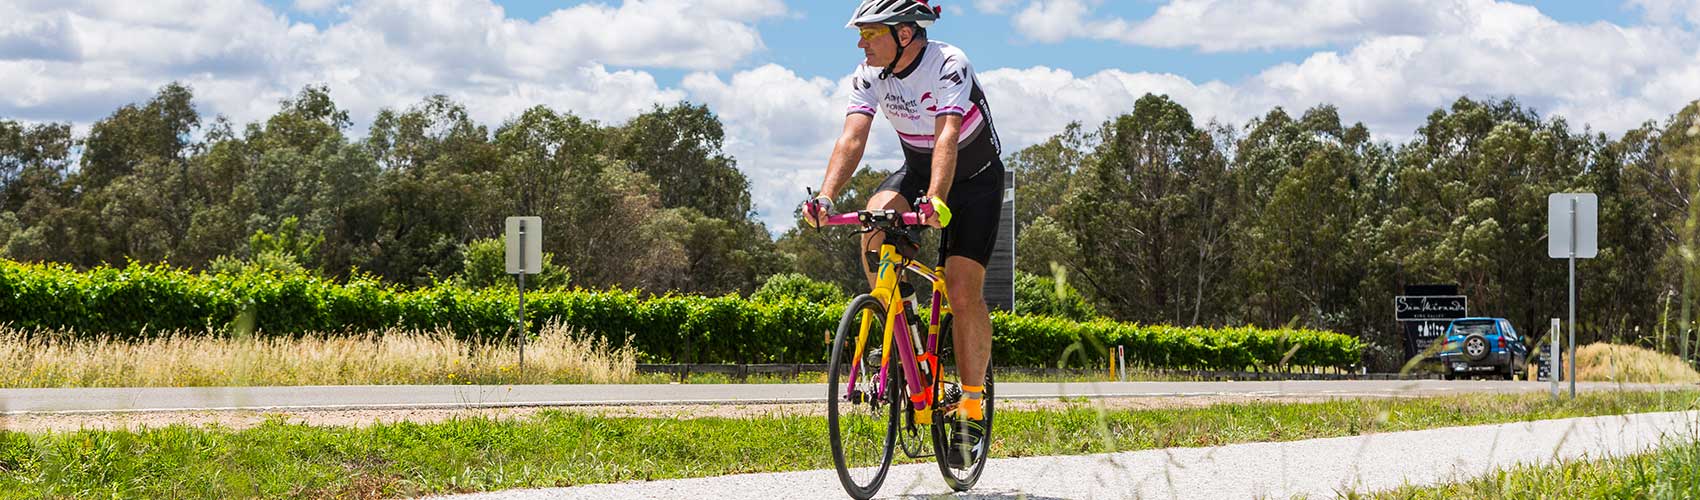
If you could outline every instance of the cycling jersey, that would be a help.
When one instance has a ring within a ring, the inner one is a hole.
[[[967,56],[960,49],[942,42],[928,41],[911,66],[884,79],[878,78],[883,68],[859,65],[851,80],[849,113],[884,114],[899,134],[905,158],[904,165],[883,181],[876,191],[894,191],[907,202],[926,194],[931,175],[937,117],[954,114],[964,117],[957,143],[958,152],[955,173],[946,203],[955,214],[951,223],[942,232],[939,263],[951,256],[962,256],[988,266],[996,241],[1004,187],[1004,165],[987,103]]]
[[[963,117],[958,142],[958,163],[954,180],[963,180],[985,171],[1002,154],[985,98],[969,60],[963,51],[944,42],[928,41],[911,66],[884,79],[878,78],[884,68],[869,66],[865,63],[858,66],[850,82],[850,102],[846,113],[884,114],[896,131],[911,166],[920,158],[930,158],[935,143],[936,117],[955,114]]]

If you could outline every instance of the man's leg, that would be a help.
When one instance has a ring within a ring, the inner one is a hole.
[[[984,266],[970,258],[959,256],[951,256],[946,260],[945,269],[950,304],[953,316],[953,347],[957,355],[957,367],[963,386],[984,387],[985,373],[990,356],[992,330],[989,317],[989,312],[984,300],[982,289],[986,271]]]
[[[866,210],[896,210],[900,212],[906,212],[911,210],[910,205],[897,191],[879,191],[871,196],[867,205]],[[877,253],[880,246],[883,242],[883,231],[872,231],[862,236],[860,243],[862,246],[857,250]],[[862,258],[863,268],[870,290],[875,285],[877,277],[866,258]]]

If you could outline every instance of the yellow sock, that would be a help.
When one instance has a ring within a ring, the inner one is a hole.
[[[983,396],[984,386],[970,386],[964,385],[962,388],[964,393],[960,406],[968,419],[973,420],[983,420]]]

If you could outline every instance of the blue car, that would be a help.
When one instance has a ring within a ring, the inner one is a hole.
[[[1518,334],[1509,321],[1502,318],[1473,317],[1456,319],[1448,325],[1443,346],[1439,358],[1442,363],[1446,380],[1482,375],[1509,380],[1517,380],[1525,373],[1529,351],[1524,338]]]

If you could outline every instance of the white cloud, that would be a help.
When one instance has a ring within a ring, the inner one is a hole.
[[[254,0],[171,0],[142,3],[20,0],[17,16],[0,16],[0,70],[11,77],[0,79],[0,116],[89,122],[126,103],[145,99],[166,82],[181,81],[193,86],[204,114],[224,113],[241,122],[258,119],[275,112],[276,102],[309,84],[328,83],[335,98],[361,121],[385,107],[405,107],[438,92],[466,103],[478,118],[495,123],[531,105],[544,104],[592,118],[614,120],[626,118],[652,104],[686,98],[684,91],[661,88],[648,72],[610,67],[713,69],[729,68],[765,47],[752,22],[786,13],[780,0],[631,0],[615,5],[587,3],[556,11],[535,22],[509,18],[491,0],[445,0],[429,2],[365,0],[340,8],[340,19],[322,29],[296,21]],[[326,8],[336,2],[297,2],[296,9]]]
[[[330,11],[341,4],[341,0],[294,0],[293,4],[293,8],[298,11],[313,13]]]
[[[990,14],[1002,14],[1008,11],[1009,8],[1015,4],[1017,0],[975,0],[974,5],[978,11]]]
[[[1106,119],[1131,111],[1135,101],[1147,93],[1166,95],[1188,108],[1200,125],[1213,118],[1239,120],[1256,112],[1257,107],[1244,102],[1238,90],[1220,82],[1195,83],[1173,74],[1131,73],[1119,70],[1107,70],[1081,77],[1065,70],[1042,67],[1025,69],[998,69],[981,74],[994,119],[1007,154],[1040,142],[1061,131],[1069,122],[1078,121],[1093,129]]]
[[[1032,2],[1011,20],[1017,32],[1035,41],[1054,43],[1073,37],[1087,36],[1084,31],[1101,31],[1105,29],[1099,26],[1110,24],[1118,26],[1126,25],[1124,20],[1097,21],[1089,24],[1086,16],[1091,13],[1092,7],[1082,0],[1056,0],[1047,2],[1038,1]]]
[[[1666,23],[1624,27],[1604,22],[1582,24],[1558,22],[1530,6],[1487,0],[1400,0],[1376,2],[1302,1],[1276,8],[1271,1],[1177,0],[1163,6],[1150,18],[1136,23],[1093,16],[1098,2],[1087,0],[1031,1],[1014,22],[1019,30],[1039,42],[1081,37],[1110,39],[1155,46],[1189,46],[1208,51],[1343,43],[1345,50],[1315,52],[1301,61],[1268,67],[1242,82],[1195,82],[1169,75],[1175,97],[1202,119],[1213,117],[1239,122],[1276,105],[1298,110],[1325,103],[1337,105],[1346,119],[1364,121],[1378,133],[1395,138],[1411,132],[1428,112],[1465,95],[1480,98],[1514,97],[1548,116],[1561,115],[1574,124],[1588,124],[1598,130],[1620,131],[1672,112],[1700,94],[1700,46],[1694,33]],[[998,74],[1036,104],[1018,116],[1047,117],[1041,110],[1075,110],[1062,115],[1089,117],[1089,124],[1103,114],[1077,108],[1067,97],[1076,93],[1113,103],[1128,99],[1126,94],[1164,80],[1152,75],[1112,71],[1060,80],[1055,71],[1037,69]],[[1700,1],[1630,0],[1654,17],[1700,14]],[[1042,87],[1031,93],[1010,80]],[[998,84],[987,84],[997,106]],[[1000,128],[1010,130],[1018,125],[1000,119]]]
[[[1272,0],[1174,0],[1162,6],[1148,19],[1132,21],[1112,16],[1098,16],[1095,11],[1101,0],[1052,0],[1032,2],[1011,21],[1019,33],[1035,41],[1053,43],[1072,38],[1098,39],[1155,47],[1192,47],[1208,52],[1313,47],[1358,40],[1370,36],[1421,34],[1440,30],[1450,23],[1464,22],[1471,5],[1482,3],[1475,0],[1306,0],[1279,2]]]
[[[1582,25],[1558,22],[1524,6],[1479,1],[1465,22],[1445,32],[1425,37],[1374,37],[1361,42],[1346,53],[1320,52],[1297,64],[1284,64],[1268,69],[1245,86],[1282,102],[1327,102],[1373,117],[1372,124],[1407,133],[1425,110],[1441,106],[1463,94],[1478,97],[1515,97],[1547,115],[1561,115],[1574,124],[1587,123],[1600,130],[1622,131],[1645,120],[1669,114],[1700,93],[1700,82],[1680,79],[1700,65],[1695,56],[1699,47],[1694,34],[1659,26],[1622,27],[1606,23]]]
[[[1642,9],[1648,22],[1656,24],[1674,24],[1684,20],[1694,26],[1700,27],[1700,1],[1692,0],[1629,0],[1627,4]]]
[[[9,25],[0,25],[0,59],[75,60],[82,50],[75,35],[70,29],[70,19],[63,13],[22,13]]]

